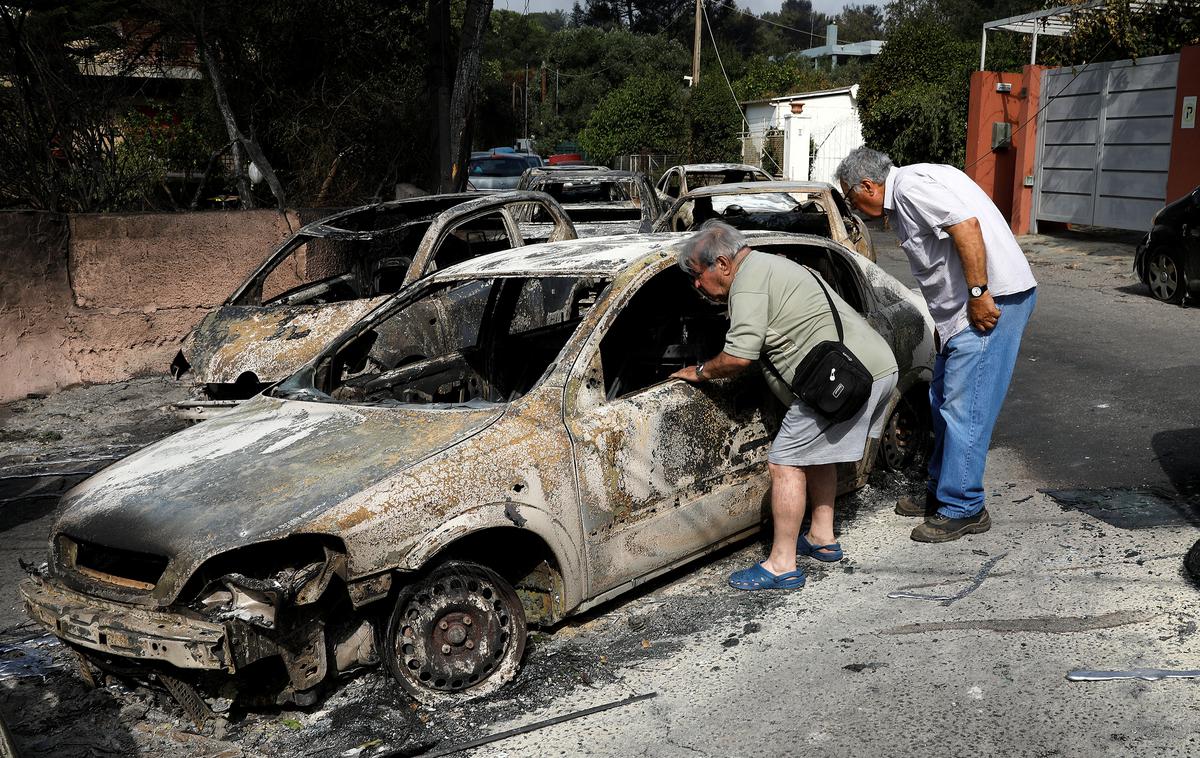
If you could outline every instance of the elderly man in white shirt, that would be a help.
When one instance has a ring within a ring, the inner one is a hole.
[[[990,438],[1008,388],[1023,333],[1036,301],[1036,280],[1005,219],[988,196],[964,172],[947,165],[923,164],[895,167],[887,155],[862,146],[851,152],[835,171],[844,194],[861,214],[874,218],[885,214],[898,237],[935,322],[938,351],[929,393],[935,437],[928,468],[927,496],[923,503],[906,498],[897,503],[898,514],[925,517],[925,522],[912,531],[914,541],[943,542],[990,529],[990,518],[984,504],[983,475]]]

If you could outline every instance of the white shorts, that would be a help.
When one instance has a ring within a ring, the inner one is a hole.
[[[806,466],[859,461],[863,456],[868,436],[876,440],[882,436],[887,406],[898,380],[897,372],[872,382],[870,397],[858,414],[843,422],[834,424],[798,399],[794,401],[785,416],[778,434],[771,445],[768,462],[779,465]]]

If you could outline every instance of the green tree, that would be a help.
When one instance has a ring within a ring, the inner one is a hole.
[[[741,150],[740,132],[742,127],[742,116],[740,108],[733,100],[727,85],[716,71],[714,76],[702,76],[700,84],[688,90],[685,110],[689,137],[687,154],[691,162],[728,161],[738,160]]]
[[[1192,0],[1164,0],[1161,4],[1135,5],[1128,0],[1110,0],[1104,6],[1093,8],[1082,7],[1072,15],[1076,25],[1074,31],[1044,59],[1059,65],[1072,65],[1087,61],[1133,59],[1178,52],[1183,46],[1200,44],[1200,4]],[[1083,6],[1082,0],[1069,0],[1070,5]]]
[[[642,152],[661,153],[680,153],[686,145],[686,126],[680,87],[673,76],[660,73],[644,73],[630,78],[602,99],[592,112],[586,127],[579,133],[579,141],[594,161],[612,162],[617,156]]]
[[[859,95],[864,138],[868,144],[889,154],[897,164],[920,162],[941,162],[962,165],[965,157],[966,125],[970,74],[977,62],[978,45],[960,39],[948,27],[932,16],[926,15],[903,19],[890,29],[882,53],[864,70]]]

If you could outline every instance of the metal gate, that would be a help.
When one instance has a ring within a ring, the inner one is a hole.
[[[823,133],[818,132],[813,135],[813,153],[810,177],[813,181],[827,182],[836,185],[834,176],[837,167],[852,150],[864,144],[859,118],[856,112],[827,128]]]
[[[1080,72],[1078,68],[1049,69],[1042,73],[1041,97],[1054,99],[1039,113],[1037,174],[1035,180],[1035,219],[1132,230],[1147,230],[1152,216],[1165,203],[1179,56],[1171,55],[1090,65]]]

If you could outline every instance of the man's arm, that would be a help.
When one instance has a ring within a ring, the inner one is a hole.
[[[688,366],[672,374],[669,378],[676,378],[695,383],[711,379],[722,378],[736,375],[742,372],[751,365],[753,361],[731,355],[723,351],[716,356],[704,362],[704,369],[702,377],[697,375],[696,366]]]
[[[944,231],[951,237],[961,261],[963,273],[968,287],[985,284],[987,279],[986,251],[979,224],[976,218],[972,217],[956,224],[944,227]],[[985,292],[981,297],[968,299],[967,312],[970,323],[981,331],[988,331],[995,327],[1001,313],[995,304],[991,292]]]

